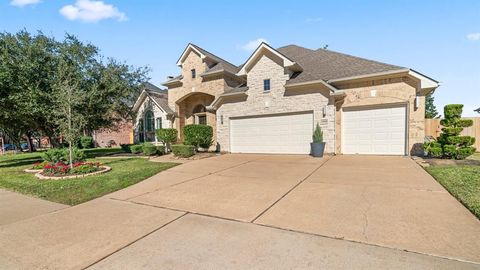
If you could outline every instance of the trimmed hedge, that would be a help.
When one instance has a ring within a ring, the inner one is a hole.
[[[143,151],[143,146],[138,144],[136,145],[131,145],[130,147],[131,153],[135,154],[142,153]]]
[[[174,128],[164,128],[162,129],[157,129],[156,132],[155,130],[158,141],[165,143],[163,144],[175,143],[177,140],[178,135],[178,131]]]
[[[182,145],[176,144],[178,145],[173,145],[171,146],[173,154],[176,156],[185,158],[193,156],[195,152],[195,147],[191,145]]]
[[[184,137],[184,145],[193,145],[196,149],[200,147],[208,149],[212,145],[213,141],[213,127],[206,125],[201,125],[194,124],[190,125],[186,125],[183,129]]]
[[[92,137],[88,136],[84,136],[80,138],[80,144],[81,148],[86,149],[92,148],[94,143],[94,141]]]
[[[156,154],[157,153],[157,149],[156,146],[151,143],[144,143],[142,147],[143,154],[146,156],[151,156]]]
[[[125,152],[127,153],[131,153],[131,151],[130,147],[134,145],[132,144],[120,144],[121,149]]]

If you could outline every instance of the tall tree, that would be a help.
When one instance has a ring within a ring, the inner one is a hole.
[[[438,111],[437,110],[434,104],[434,100],[433,93],[426,95],[425,112],[425,118],[431,119],[439,117]]]
[[[29,141],[32,134],[36,132],[49,137],[53,145],[58,145],[55,139],[60,135],[60,126],[55,105],[64,97],[57,92],[61,89],[66,91],[71,88],[75,101],[72,105],[73,112],[82,110],[84,121],[83,127],[88,130],[112,127],[118,119],[128,117],[132,113],[130,108],[141,89],[141,84],[146,81],[149,69],[144,67],[136,68],[113,59],[104,60],[97,47],[91,44],[82,42],[74,36],[67,34],[61,42],[40,32],[33,35],[24,30],[14,34],[6,33],[0,33],[0,102],[2,106],[0,112],[0,129],[5,130],[9,137],[20,143],[23,137],[27,136]],[[58,73],[66,64],[69,69],[68,74]],[[59,78],[70,78],[61,84]]]

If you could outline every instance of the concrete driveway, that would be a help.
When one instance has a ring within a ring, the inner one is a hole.
[[[231,154],[186,163],[156,175],[138,184],[87,203],[6,225],[0,227],[0,268],[17,269],[82,269],[88,267],[94,269],[157,269],[160,264],[163,269],[316,269],[320,268],[351,269],[387,268],[392,269],[480,269],[480,222],[452,197],[431,177],[408,157],[339,156],[320,159],[297,155],[235,155]]]

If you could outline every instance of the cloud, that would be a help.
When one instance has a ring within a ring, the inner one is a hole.
[[[474,41],[476,41],[480,40],[480,32],[475,32],[477,33],[471,33],[467,35],[467,39]]]
[[[12,0],[10,3],[10,5],[19,7],[23,7],[29,5],[33,5],[37,4],[41,2],[41,0]]]
[[[77,0],[74,5],[68,5],[64,6],[59,10],[60,14],[69,20],[79,20],[83,22],[92,23],[97,22],[101,20],[108,19],[115,19],[118,21],[123,21],[127,20],[125,13],[119,11],[117,7],[109,4],[105,4],[103,1],[85,0]]]
[[[259,39],[252,40],[243,45],[236,46],[240,49],[250,52],[254,51],[262,42],[267,43],[269,42],[266,39],[262,38],[257,38]]]
[[[322,21],[322,18],[320,17],[312,17],[314,18],[309,17],[305,19],[305,23],[313,23],[317,22]]]

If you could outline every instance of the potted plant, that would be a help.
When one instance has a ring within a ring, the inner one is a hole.
[[[315,157],[323,157],[325,146],[325,142],[323,142],[323,133],[318,123],[317,124],[314,133],[312,137],[313,138],[313,142],[311,144],[311,155]]]

